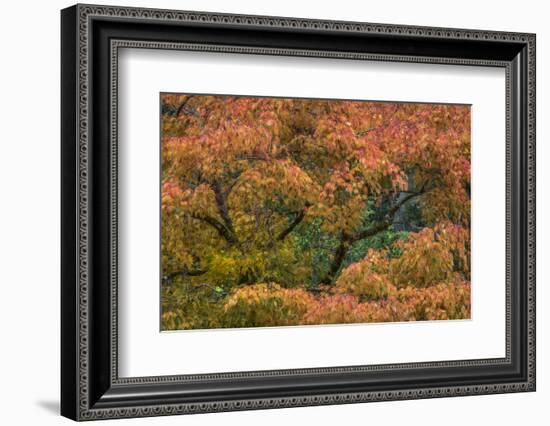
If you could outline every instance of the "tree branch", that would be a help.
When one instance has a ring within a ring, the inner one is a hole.
[[[230,232],[235,236],[235,233],[232,220],[229,214],[227,206],[226,201],[227,194],[223,192],[220,185],[216,180],[210,185],[215,195],[215,199],[218,211],[223,221],[226,228]],[[231,186],[229,190],[230,191],[233,186]]]
[[[305,215],[305,209],[303,209],[297,213],[295,218],[294,219],[284,230],[279,233],[276,239],[279,241],[281,241],[285,239],[302,221]]]
[[[335,253],[328,272],[321,281],[321,283],[330,285],[333,284],[339,270],[350,246],[356,242],[375,235],[387,229],[393,223],[393,219],[398,210],[406,203],[410,200],[427,192],[425,184],[419,191],[414,192],[410,192],[404,197],[392,206],[387,212],[384,219],[380,222],[374,224],[362,231],[355,234],[351,235],[345,233],[341,235],[340,243]]]
[[[231,190],[235,184],[230,185],[227,190],[223,191],[220,184],[216,181],[209,184],[214,193],[217,210],[223,222],[221,222],[212,216],[195,213],[190,216],[196,219],[205,222],[215,229],[221,237],[227,241],[231,245],[238,244],[239,241],[236,235],[232,221],[227,207],[226,200],[227,195]]]
[[[193,95],[190,95],[179,105],[176,111],[175,116],[178,117],[182,111],[195,116],[199,115],[193,110],[188,109],[187,106],[188,102],[193,98]]]
[[[410,200],[421,195],[426,192],[423,187],[420,191],[414,192],[410,192],[404,197],[390,208],[386,214],[384,220],[380,222],[375,224],[368,228],[354,235],[349,237],[351,243],[373,236],[382,231],[386,229],[393,223],[393,219],[398,210],[406,203]]]
[[[162,278],[164,283],[170,283],[178,276],[199,276],[204,274],[209,270],[205,269],[190,270],[186,267],[185,267],[180,270],[176,271],[175,271],[163,276]]]
[[[346,255],[350,244],[349,237],[347,234],[343,234],[340,240],[339,245],[336,250],[328,271],[324,277],[320,281],[321,284],[331,285],[333,284],[337,274]]]
[[[210,216],[195,214],[190,215],[195,219],[200,220],[208,224],[214,228],[219,234],[223,238],[231,245],[238,243],[237,239],[233,233],[225,227],[225,225],[220,222],[216,219]]]
[[[393,217],[398,210],[407,202],[412,199],[417,197],[427,192],[424,185],[419,191],[415,192],[410,192],[393,206],[390,209],[387,214],[387,216]]]

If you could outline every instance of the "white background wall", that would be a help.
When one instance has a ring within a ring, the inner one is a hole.
[[[68,420],[58,416],[59,392],[59,179],[59,9],[69,6],[70,2],[58,0],[47,1],[13,1],[2,4],[0,86],[0,246],[0,422],[5,425],[68,424]],[[483,424],[514,425],[523,423],[537,425],[548,424],[550,397],[550,314],[550,294],[546,287],[550,274],[550,228],[545,218],[550,215],[550,168],[545,166],[550,157],[548,143],[550,127],[545,119],[550,113],[548,80],[550,76],[550,34],[544,0],[509,1],[478,1],[464,0],[457,2],[406,0],[379,2],[301,0],[281,0],[266,2],[247,0],[154,0],[113,1],[103,0],[104,4],[332,19],[420,25],[533,32],[537,33],[538,185],[538,229],[537,233],[538,253],[538,389],[536,393],[379,403],[173,417],[109,421],[101,424],[150,424],[227,425],[290,424],[335,425],[351,424],[464,425]]]

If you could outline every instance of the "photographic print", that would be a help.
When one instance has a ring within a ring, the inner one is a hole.
[[[418,26],[77,4],[61,11],[61,405],[61,415],[77,421],[485,395],[536,391],[536,33]]]
[[[470,207],[471,105],[310,99],[161,93],[161,330],[177,330],[470,319],[471,312],[470,271]]]

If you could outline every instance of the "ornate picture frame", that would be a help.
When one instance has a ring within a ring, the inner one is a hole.
[[[62,91],[61,151],[62,179],[61,385],[61,414],[74,420],[85,420],[366,402],[531,391],[535,390],[535,34],[252,16],[89,5],[77,5],[61,11]],[[118,253],[117,181],[118,53],[123,48],[177,50],[414,63],[489,66],[506,70],[506,213],[506,356],[501,358],[347,366],[336,365],[314,368],[119,378],[117,265]]]

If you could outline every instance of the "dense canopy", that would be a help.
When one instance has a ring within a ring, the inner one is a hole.
[[[470,318],[470,107],[459,105],[163,94],[162,99],[162,329],[271,326],[311,324]]]

